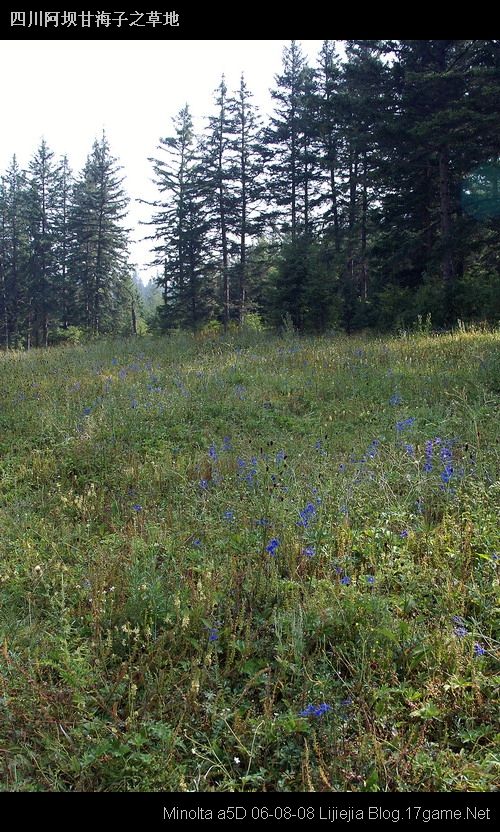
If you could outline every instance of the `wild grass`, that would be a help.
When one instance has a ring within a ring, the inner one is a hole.
[[[191,790],[198,791],[489,791],[498,783],[498,562],[498,440],[499,334],[461,331],[446,335],[421,334],[400,338],[306,338],[251,335],[197,340],[188,336],[136,339],[1,355],[0,444],[0,741],[5,791]]]

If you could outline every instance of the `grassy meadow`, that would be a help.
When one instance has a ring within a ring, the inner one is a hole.
[[[460,331],[440,336],[302,338],[265,336],[141,338],[0,355],[0,743],[3,765],[1,789],[12,791],[490,791],[499,781],[498,639],[499,491],[499,333]]]

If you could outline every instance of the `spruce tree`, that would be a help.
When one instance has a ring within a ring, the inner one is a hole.
[[[229,100],[231,142],[235,189],[235,225],[234,230],[238,244],[238,256],[234,270],[237,281],[238,313],[239,324],[243,324],[248,305],[248,288],[250,278],[248,256],[250,247],[263,234],[266,222],[266,210],[264,202],[265,184],[263,172],[266,152],[263,142],[263,128],[257,107],[252,102],[252,96],[242,73],[239,88]]]
[[[212,273],[209,267],[207,237],[210,224],[208,214],[206,181],[199,142],[194,134],[192,118],[187,104],[173,120],[175,132],[172,136],[160,139],[161,158],[151,159],[157,186],[162,196],[154,205],[156,210],[150,222],[156,229],[150,239],[155,240],[153,265],[161,266],[162,272],[157,281],[162,288],[164,304],[161,313],[163,327],[186,326],[196,330],[206,318],[212,302]]]
[[[234,175],[232,164],[230,141],[230,128],[227,87],[223,75],[216,92],[216,114],[208,118],[208,134],[204,143],[203,164],[207,179],[206,185],[207,203],[210,207],[213,249],[218,252],[218,266],[221,276],[221,301],[223,326],[226,333],[230,317],[230,295],[229,268],[230,258],[234,251],[234,240],[231,232],[234,228],[235,222],[234,214],[235,210]]]
[[[275,87],[271,91],[276,106],[265,135],[270,157],[267,169],[269,177],[269,196],[275,206],[274,218],[283,233],[288,234],[293,244],[299,235],[309,230],[309,204],[313,162],[309,150],[312,129],[307,105],[312,91],[312,74],[296,41],[292,41],[290,47],[285,47],[283,54],[283,71],[275,78]]]
[[[23,345],[29,346],[26,340],[29,302],[28,272],[29,254],[29,245],[27,215],[27,197],[26,176],[19,166],[15,154],[11,163],[2,180],[2,192],[1,196],[2,212],[2,226],[1,253],[3,341],[5,349],[18,348]]]
[[[95,335],[113,330],[113,319],[118,310],[128,271],[127,260],[127,232],[122,223],[126,215],[127,198],[122,187],[123,180],[117,161],[111,154],[107,139],[103,132],[102,138],[95,142],[82,172],[74,185],[70,225],[74,241],[71,259],[71,274],[78,291],[79,311],[81,322],[91,334]]]
[[[29,232],[29,261],[28,284],[29,308],[27,324],[27,345],[48,346],[50,321],[57,317],[56,306],[58,300],[56,294],[57,289],[56,230],[56,199],[59,183],[58,171],[54,159],[54,155],[43,138],[29,166],[29,175],[27,195],[27,216]]]
[[[56,277],[55,282],[57,297],[57,305],[59,322],[62,329],[67,330],[69,325],[76,321],[77,310],[75,304],[75,295],[70,268],[70,260],[72,248],[74,244],[70,226],[71,204],[73,184],[73,178],[68,159],[65,154],[59,163],[57,188],[55,196],[54,241],[54,248],[56,264]]]

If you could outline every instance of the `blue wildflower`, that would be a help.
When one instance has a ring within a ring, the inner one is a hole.
[[[138,512],[142,511],[142,506],[139,504],[134,504],[132,507],[134,511]]]
[[[409,533],[408,532],[407,530],[402,530],[400,533],[400,538],[407,538]]]
[[[303,549],[303,554],[307,556],[307,557],[311,557],[315,556],[316,552],[315,547],[313,546],[307,546],[307,547]]]
[[[276,551],[280,544],[280,540],[277,538],[272,538],[269,542],[265,548],[266,551],[273,556],[275,555]]]
[[[398,405],[402,403],[402,398],[399,393],[395,393],[390,397],[389,402],[390,404],[394,406]]]
[[[286,454],[284,450],[281,450],[277,452],[275,459],[276,464],[283,462],[286,457]]]
[[[313,716],[319,718],[326,713],[331,710],[331,706],[326,703],[322,703],[318,705],[308,704],[306,708],[299,712],[299,715],[304,717]]]
[[[209,448],[209,454],[210,458],[214,461],[217,461],[218,458],[216,450],[215,445],[212,443]]]
[[[375,578],[373,575],[369,575],[365,577],[367,582],[370,586],[373,586],[375,582]]]
[[[332,709],[330,705],[326,703],[321,703],[320,705],[316,706],[315,715],[316,717],[320,717]]]
[[[192,540],[192,544],[194,547],[198,547],[202,545],[202,542],[200,538],[195,538]]]
[[[199,485],[202,490],[207,490],[208,488],[208,482],[206,479],[202,479],[199,481]]]
[[[400,432],[407,428],[411,427],[415,423],[416,419],[415,417],[409,417],[409,418],[397,422],[396,424],[396,428],[398,432]]]
[[[299,511],[299,514],[302,519],[295,524],[303,528],[307,528],[310,521],[316,512],[316,508],[313,503],[308,503],[305,508]]]
[[[486,652],[485,648],[480,644],[475,642],[474,647],[474,652],[475,656],[481,656],[485,654]]]
[[[464,626],[460,626],[453,629],[456,636],[460,638],[464,637],[469,634],[467,630]]]
[[[299,712],[299,715],[304,717],[311,716],[315,714],[315,706],[311,704],[309,704],[306,708]]]
[[[228,451],[232,450],[231,441],[230,437],[225,436],[224,438],[223,436],[223,449],[224,451]]]
[[[231,522],[235,519],[235,514],[233,510],[226,510],[223,515],[225,519]]]
[[[340,583],[347,586],[351,584],[351,579],[349,576],[345,575],[341,580],[341,582]]]
[[[442,473],[441,474],[441,479],[444,484],[448,484],[450,480],[453,475],[454,470],[452,466],[450,465],[446,465]]]
[[[218,638],[218,629],[215,627],[209,627],[208,630],[209,628],[208,640],[211,642],[216,641]]]

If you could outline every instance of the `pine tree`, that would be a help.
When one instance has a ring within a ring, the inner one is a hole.
[[[211,273],[208,264],[207,234],[210,226],[206,201],[206,182],[199,143],[194,133],[191,115],[187,104],[173,120],[174,126],[174,135],[160,140],[159,150],[164,154],[160,159],[151,159],[157,186],[163,198],[154,203],[156,211],[150,222],[156,229],[151,238],[156,242],[153,251],[155,258],[153,264],[161,267],[162,274],[157,281],[162,288],[164,304],[161,313],[163,327],[187,326],[194,330],[205,320],[212,301]]]
[[[229,270],[230,258],[234,251],[234,239],[232,234],[235,224],[235,212],[236,204],[234,186],[234,172],[230,141],[230,120],[227,88],[224,75],[216,91],[216,114],[208,118],[208,135],[204,143],[203,163],[206,174],[206,190],[212,225],[212,246],[219,253],[221,280],[222,321],[226,333],[230,317],[230,293]]]
[[[19,167],[15,155],[10,166],[2,179],[1,204],[1,218],[2,226],[1,249],[2,327],[4,344],[5,349],[21,347],[22,339],[26,336],[26,323],[29,297],[27,276],[29,257],[27,215],[26,209],[27,201],[26,177]]]
[[[234,213],[234,231],[238,244],[238,258],[234,269],[237,279],[238,319],[241,325],[244,321],[248,303],[249,268],[248,257],[250,244],[263,234],[266,221],[264,202],[265,186],[263,176],[264,161],[266,156],[261,120],[256,106],[251,103],[252,95],[242,74],[240,80],[240,85],[229,101],[231,145],[233,156],[233,173],[235,190]]]
[[[56,277],[55,282],[57,297],[57,305],[59,322],[64,331],[76,319],[75,294],[71,279],[70,264],[71,253],[74,242],[70,228],[71,203],[73,184],[73,177],[66,154],[61,160],[58,170],[58,180],[55,198],[54,239],[54,248],[56,263]]]
[[[313,234],[313,209],[316,198],[315,187],[317,176],[317,161],[312,151],[314,136],[314,121],[312,110],[314,103],[313,71],[307,66],[300,48],[296,42],[292,41],[290,47],[283,49],[283,72],[276,77],[276,88],[271,91],[276,104],[270,127],[266,130],[266,142],[272,157],[267,166],[269,178],[269,196],[276,208],[271,215],[287,242],[284,249],[285,257],[281,260],[275,298],[281,315],[290,315],[295,326],[301,330],[305,323],[303,294],[307,285],[309,247]]]
[[[318,158],[320,169],[320,175],[323,180],[321,204],[327,206],[322,215],[322,226],[329,237],[333,237],[334,251],[338,256],[341,248],[341,235],[342,231],[339,187],[340,163],[339,159],[343,138],[341,127],[341,83],[342,73],[333,41],[324,41],[318,60],[318,66],[315,73],[316,84],[315,93],[315,133],[318,144]]]
[[[107,139],[103,133],[101,140],[95,142],[82,172],[74,185],[70,224],[74,240],[71,262],[71,273],[78,290],[80,319],[88,331],[95,335],[113,330],[113,318],[119,307],[128,272],[127,257],[127,233],[122,223],[126,215],[127,198],[122,188],[123,179],[116,159],[112,157]]]
[[[48,346],[50,320],[56,317],[56,273],[57,269],[55,243],[56,211],[56,196],[59,184],[58,171],[54,162],[54,155],[43,139],[29,166],[29,175],[27,197],[27,215],[29,231],[29,265],[28,284],[29,308],[27,326],[27,346]]]
[[[437,323],[448,324],[460,311],[458,307],[459,287],[465,276],[477,226],[463,207],[463,187],[469,174],[480,165],[498,157],[500,150],[498,109],[500,93],[499,45],[492,41],[429,40],[425,41],[401,41],[394,45],[397,60],[393,66],[394,88],[397,106],[392,115],[392,149],[388,150],[385,177],[386,192],[382,201],[382,234],[378,245],[384,282],[410,289],[415,299],[414,316],[431,311]]]
[[[276,85],[271,94],[276,103],[271,123],[266,132],[266,140],[271,158],[268,164],[270,196],[277,209],[274,214],[274,220],[280,222],[282,232],[289,235],[293,244],[299,235],[310,231],[310,195],[313,176],[314,161],[309,152],[312,130],[308,105],[312,92],[312,71],[307,65],[299,45],[293,40],[290,46],[285,48],[283,54],[283,72],[275,78]]]

